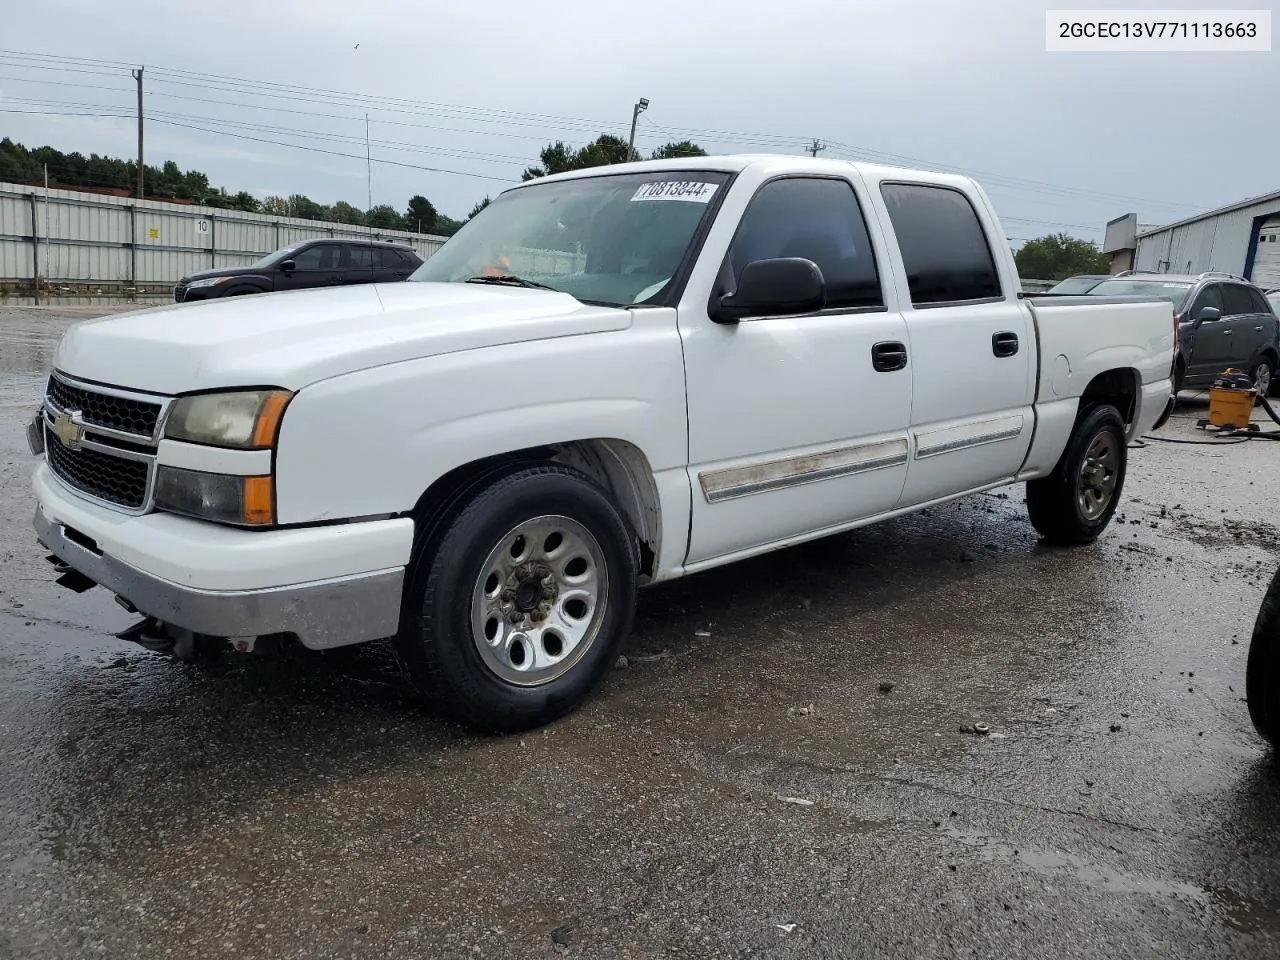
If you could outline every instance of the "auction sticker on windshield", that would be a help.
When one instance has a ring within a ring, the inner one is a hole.
[[[719,184],[693,181],[665,181],[642,184],[632,197],[630,201],[677,200],[707,204],[718,188]]]

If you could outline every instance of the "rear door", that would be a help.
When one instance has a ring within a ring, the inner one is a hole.
[[[344,245],[343,280],[344,284],[367,284],[375,281],[375,266],[378,249],[367,243],[351,242]]]
[[[1250,368],[1262,350],[1264,327],[1258,312],[1259,305],[1252,300],[1250,288],[1240,283],[1223,283],[1222,287],[1224,336],[1228,338],[1228,352],[1231,363],[1246,370]]]
[[[911,411],[912,458],[899,506],[912,506],[1016,476],[1026,458],[1034,428],[1033,405],[1038,355],[1030,312],[1018,299],[1020,286],[1010,270],[1002,279],[993,251],[1006,240],[990,234],[977,210],[984,200],[955,186],[897,181],[879,185],[902,281],[898,289],[908,333],[913,385]]]

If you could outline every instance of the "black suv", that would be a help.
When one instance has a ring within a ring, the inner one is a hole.
[[[403,281],[424,262],[413,249],[406,245],[375,241],[318,239],[301,242],[277,251],[248,266],[202,271],[183,277],[173,289],[175,302],[188,302],[239,295],[343,285]]]
[[[1274,375],[1280,358],[1280,319],[1260,289],[1243,278],[1228,273],[1212,272],[1195,275],[1180,275],[1128,271],[1089,289],[1087,296],[1130,296],[1163,297],[1172,300],[1179,336],[1174,373],[1175,390],[1208,387],[1223,370],[1233,367],[1249,371],[1260,393],[1267,395],[1278,382]]]

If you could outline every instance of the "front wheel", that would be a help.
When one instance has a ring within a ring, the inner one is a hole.
[[[1251,720],[1258,733],[1274,746],[1280,746],[1280,571],[1277,571],[1265,595],[1256,619],[1248,653],[1246,673],[1246,699]]]
[[[1047,543],[1058,545],[1079,545],[1093,542],[1108,525],[1116,509],[1122,491],[1127,465],[1127,441],[1124,422],[1118,410],[1112,405],[1098,405],[1089,410],[1078,422],[1053,473],[1027,483],[1027,502],[1031,523]]]
[[[1255,364],[1251,374],[1258,397],[1270,397],[1274,382],[1274,364],[1269,356],[1265,356]]]
[[[472,496],[423,547],[411,570],[397,652],[417,686],[456,719],[473,728],[507,733],[545,724],[577,708],[591,694],[612,665],[633,620],[638,582],[638,555],[632,531],[606,494],[583,473],[550,464],[517,468]]]

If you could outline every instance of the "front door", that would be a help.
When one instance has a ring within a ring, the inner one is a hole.
[[[281,271],[277,273],[276,290],[307,289],[335,285],[341,282],[340,261],[340,245],[336,243],[318,243],[302,250],[292,257],[294,269],[290,271]]]
[[[899,506],[910,507],[1012,478],[1020,471],[1034,432],[1033,404],[1038,350],[1029,310],[1019,302],[1012,277],[1002,285],[991,246],[999,240],[988,236],[971,198],[957,188],[915,183],[883,183],[880,189],[901,259],[907,290],[900,290],[914,372],[911,413],[912,459]]]
[[[863,184],[852,175],[846,177],[786,177],[766,181],[756,189],[727,251],[717,288],[733,289],[747,262],[778,257],[803,257],[819,265],[827,286],[827,309],[815,314],[763,316],[728,325],[711,321],[705,296],[692,307],[681,306],[679,321],[685,354],[689,425],[689,456],[693,501],[688,566],[831,529],[893,509],[906,476],[912,369],[905,352],[906,328],[900,313],[887,309],[881,283],[883,250],[872,244],[863,215],[867,207]]]
[[[1192,323],[1191,341],[1186,364],[1188,383],[1198,386],[1233,364],[1234,334],[1225,308],[1221,284],[1213,283],[1205,286],[1196,296],[1187,315]],[[1197,318],[1204,307],[1216,307],[1221,313],[1221,319],[1203,322]]]

